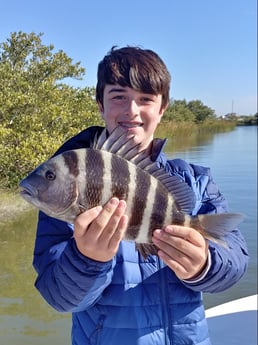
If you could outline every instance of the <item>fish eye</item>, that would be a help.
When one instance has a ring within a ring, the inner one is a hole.
[[[46,179],[50,181],[51,181],[55,180],[56,176],[55,173],[49,170],[47,172],[46,170],[45,177]]]

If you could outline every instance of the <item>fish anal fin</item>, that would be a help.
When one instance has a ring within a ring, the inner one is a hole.
[[[146,261],[147,256],[150,255],[157,255],[158,249],[157,251],[157,247],[153,244],[149,243],[135,243],[136,251],[137,249]]]

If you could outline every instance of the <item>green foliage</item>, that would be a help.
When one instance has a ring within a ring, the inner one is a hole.
[[[182,122],[189,121],[193,122],[195,121],[195,117],[193,113],[188,109],[186,100],[175,100],[170,103],[170,104],[163,117],[164,122],[165,121],[173,121]]]
[[[186,100],[172,100],[170,104],[163,117],[163,121],[172,121],[183,122],[188,121],[197,123],[201,123],[209,119],[214,119],[215,117],[214,110],[203,104],[200,100],[196,100],[188,102],[188,104]]]
[[[199,100],[193,100],[188,103],[188,109],[194,114],[196,123],[200,123],[205,121],[209,119],[214,119],[215,117],[215,115],[214,110],[205,105]]]
[[[62,51],[54,52],[54,45],[46,46],[42,44],[41,39],[42,34],[37,35],[33,33],[29,34],[20,32],[12,33],[7,41],[0,44],[0,136],[0,179],[3,187],[8,186],[17,186],[19,180],[30,171],[47,158],[67,139],[87,126],[101,123],[95,99],[95,88],[74,88],[64,83],[66,77],[79,79],[83,76],[84,70],[79,63],[73,64],[71,59]]]

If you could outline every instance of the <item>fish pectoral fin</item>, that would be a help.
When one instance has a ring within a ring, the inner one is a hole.
[[[154,244],[146,243],[136,243],[135,246],[136,248],[144,258],[146,261],[147,256],[150,255],[157,255],[157,248]]]
[[[220,214],[216,214],[198,215],[197,217],[200,224],[203,229],[203,234],[207,239],[214,240],[219,243],[219,242],[223,242],[223,238],[229,233],[236,229],[239,224],[244,220],[244,215],[239,213],[222,213]]]

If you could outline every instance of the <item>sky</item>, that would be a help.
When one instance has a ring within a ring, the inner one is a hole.
[[[11,32],[43,33],[42,40],[44,45],[54,44],[54,51],[62,50],[75,62],[81,62],[81,66],[86,69],[86,73],[81,82],[75,81],[71,85],[83,87],[96,85],[96,75],[98,63],[114,45],[121,47],[128,45],[134,45],[153,50],[158,53],[166,64],[172,76],[171,91],[170,97],[177,100],[200,100],[206,105],[213,109],[218,116],[233,112],[242,115],[254,115],[257,111],[257,5],[256,0],[132,0],[128,1],[114,0],[22,0],[2,0],[0,14],[0,42],[4,42],[9,37]]]

